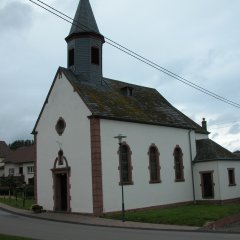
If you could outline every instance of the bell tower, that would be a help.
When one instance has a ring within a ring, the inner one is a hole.
[[[68,61],[67,59],[68,68],[78,77],[79,81],[87,82],[90,84],[98,85],[102,83],[102,48],[104,41],[105,43],[104,37],[100,34],[92,9],[89,0],[80,0],[71,29],[69,34],[65,39],[67,43],[68,49]]]

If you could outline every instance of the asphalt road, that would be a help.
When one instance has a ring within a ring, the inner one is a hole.
[[[77,239],[90,240],[100,239],[107,240],[176,240],[184,240],[188,239],[193,240],[240,240],[240,234],[211,233],[201,232],[188,232],[166,231],[154,231],[146,230],[126,229],[105,227],[88,226],[84,225],[63,223],[30,218],[12,214],[5,212],[0,210],[0,233],[4,234],[8,234],[32,238],[32,239],[51,240],[79,240]]]

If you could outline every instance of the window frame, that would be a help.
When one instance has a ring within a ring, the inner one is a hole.
[[[29,174],[33,174],[34,172],[34,166],[27,166],[27,173]],[[30,170],[32,171],[29,171]]]
[[[174,162],[175,178],[175,182],[183,182],[185,181],[184,174],[183,156],[183,152],[180,146],[178,145],[176,145],[176,146],[173,153],[174,158]],[[180,150],[180,156],[177,156],[177,151]],[[180,175],[180,178],[178,178],[178,174],[177,172],[179,170],[181,177]],[[177,165],[179,165],[179,168],[180,169],[178,169],[178,167]],[[176,158],[179,157],[179,159]]]
[[[9,176],[14,176],[15,172],[15,169],[13,168],[9,168]]]
[[[121,142],[123,143],[119,144],[118,154],[119,156],[119,164],[118,168],[119,172],[119,176],[120,182],[119,180],[119,185],[132,185],[134,184],[132,178],[132,170],[133,170],[131,157],[132,153],[132,152],[129,146],[126,142]],[[124,181],[123,183],[122,179],[122,166],[121,159],[122,161],[121,157],[122,157],[120,153],[120,148],[123,148],[121,147],[126,147],[127,151],[127,160],[128,164],[127,162],[128,168],[128,181]]]
[[[235,169],[236,168],[230,168],[226,169],[228,170],[228,179],[229,187],[234,186],[236,186]],[[233,176],[230,176],[230,172],[232,175]]]
[[[152,144],[149,148],[148,152],[149,160],[149,167],[148,165],[149,173],[149,178],[150,176],[149,184],[161,183],[160,172],[161,167],[160,166],[160,153],[156,145],[154,144]],[[151,150],[154,149],[155,153],[155,158],[156,172],[157,170],[156,175],[157,175],[155,180],[154,178],[153,180],[152,175],[153,177],[152,171],[152,167],[151,154]]]

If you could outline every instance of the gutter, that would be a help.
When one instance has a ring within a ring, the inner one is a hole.
[[[189,142],[190,155],[191,167],[192,182],[193,198],[194,204],[196,204],[195,189],[194,179],[193,168],[193,163],[194,165],[193,160],[192,148],[191,137],[191,132],[194,130],[190,129],[188,132]]]

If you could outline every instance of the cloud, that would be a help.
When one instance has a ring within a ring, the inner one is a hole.
[[[240,132],[240,125],[239,124],[235,124],[229,129],[228,133],[231,134],[239,134]]]
[[[0,33],[6,33],[10,31],[18,31],[18,32],[24,29],[26,29],[31,25],[32,19],[32,9],[29,5],[19,2],[16,1],[12,2],[8,2],[5,6],[0,9]]]

